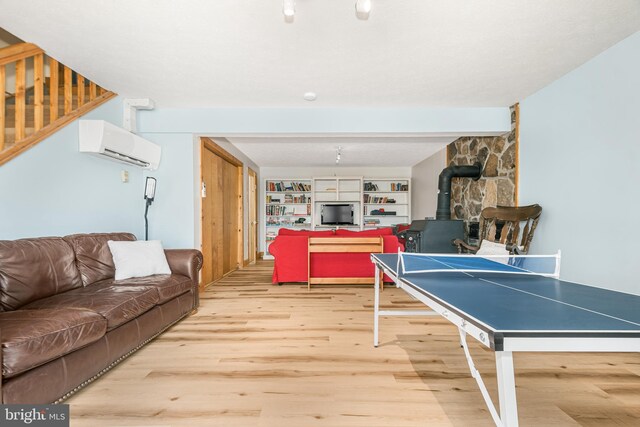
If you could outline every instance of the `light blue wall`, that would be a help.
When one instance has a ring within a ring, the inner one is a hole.
[[[166,247],[200,247],[199,218],[200,213],[198,182],[200,176],[199,163],[199,145],[194,145],[194,135],[227,135],[308,134],[399,133],[410,133],[501,134],[511,129],[509,108],[375,109],[285,109],[231,108],[207,109],[203,108],[181,109],[158,108],[153,110],[138,112],[138,130],[141,136],[162,146],[163,152],[159,170],[144,174],[158,178],[158,189],[157,198],[150,210],[150,238],[162,240]],[[259,173],[257,166],[230,144],[222,140],[217,143]],[[245,257],[247,253],[248,236],[245,236]],[[245,188],[248,182],[245,169]],[[245,218],[248,214],[248,209],[245,205]]]
[[[174,248],[192,248],[199,247],[199,241],[195,242],[195,225],[196,215],[194,193],[196,174],[199,180],[199,168],[195,165],[194,138],[192,134],[158,134],[144,133],[139,135],[161,146],[162,150],[162,156],[159,168],[154,171],[145,171],[144,176],[154,176],[157,180],[157,187],[155,200],[149,211],[149,239],[157,239],[162,240],[164,246]]]
[[[0,167],[0,239],[7,239],[88,232],[127,231],[142,237],[143,193],[142,173],[140,169],[100,159],[78,152],[78,121],[74,122],[19,156]],[[118,125],[122,124],[122,99],[115,98],[86,115],[85,119],[102,119]],[[130,183],[123,184],[120,179],[121,170],[129,170]]]
[[[640,294],[640,281],[637,268],[640,257],[637,247],[638,217],[640,210],[640,33],[636,33],[523,101],[520,106],[520,204],[539,203],[544,209],[532,246],[534,252],[547,253],[562,249],[562,278],[632,293]]]

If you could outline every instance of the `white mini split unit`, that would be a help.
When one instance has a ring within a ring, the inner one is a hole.
[[[145,169],[154,170],[158,168],[161,156],[161,147],[124,129],[102,120],[79,120],[79,151],[126,164],[138,166]]]

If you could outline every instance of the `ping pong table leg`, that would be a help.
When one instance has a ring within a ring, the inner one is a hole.
[[[380,268],[376,263],[375,268],[375,272],[374,295],[374,347],[377,347],[379,343],[378,335],[379,321],[379,315],[380,285]]]
[[[499,395],[500,417],[504,427],[511,427],[518,426],[518,420],[515,381],[514,369],[512,352],[502,351],[496,351],[496,359],[497,379]]]

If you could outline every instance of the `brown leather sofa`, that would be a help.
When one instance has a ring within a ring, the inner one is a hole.
[[[202,263],[202,254],[196,250],[165,250],[172,274],[114,281],[115,270],[107,240],[136,240],[132,233],[107,234],[79,234],[69,236],[0,241],[0,333],[2,374],[0,378],[0,404],[22,403],[34,404],[60,402],[101,375],[174,324],[194,311],[198,305],[198,273]]]

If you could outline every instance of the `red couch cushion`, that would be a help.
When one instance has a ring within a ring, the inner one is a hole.
[[[278,232],[278,236],[297,236],[320,237],[327,237],[334,236],[334,230],[323,230],[319,231],[305,230],[293,230],[284,228],[280,228]]]
[[[356,231],[344,229],[340,229],[336,230],[336,236],[364,237],[372,237],[389,235],[393,235],[393,229],[388,227],[384,228],[379,228],[370,230]]]

